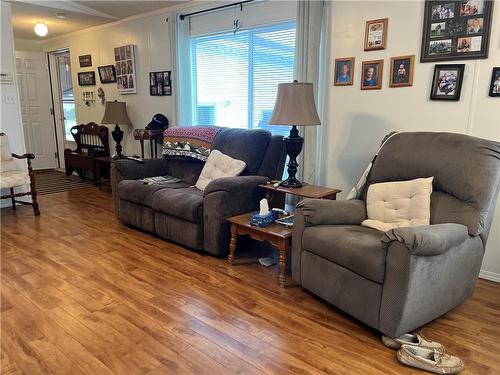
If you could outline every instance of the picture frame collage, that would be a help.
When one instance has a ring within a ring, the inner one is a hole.
[[[149,72],[150,88],[150,96],[171,96],[172,94],[171,75],[171,71],[161,71],[157,72]]]
[[[114,48],[115,66],[116,71],[117,89],[120,94],[132,94],[137,92],[137,82],[135,72],[136,72],[135,61],[135,45],[126,45],[124,46]]]
[[[487,58],[492,17],[493,0],[425,0],[424,19],[420,62],[443,61],[470,59]],[[465,64],[435,64],[429,100],[459,101],[465,69]],[[393,88],[413,86],[415,62],[415,55],[405,55],[390,57],[390,68],[389,87]],[[388,34],[388,18],[383,18],[366,21],[364,37],[364,51],[373,51],[386,49]],[[361,65],[360,90],[382,90],[384,59],[362,61]],[[354,81],[355,63],[355,57],[335,58],[333,72],[333,86],[352,86]],[[494,67],[489,88],[489,97],[500,97],[500,67]]]

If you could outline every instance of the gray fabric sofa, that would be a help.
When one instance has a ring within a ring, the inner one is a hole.
[[[500,175],[500,144],[492,141],[451,133],[414,132],[395,134],[386,144],[380,152],[369,175],[362,199],[345,201],[305,200],[299,203],[295,218],[292,242],[292,276],[296,282],[359,320],[393,338],[413,330],[449,311],[471,296],[478,276],[498,194]],[[431,198],[431,225],[393,229],[385,233],[359,225],[366,217],[365,197],[368,186],[373,183],[408,180],[434,176],[433,191]]]
[[[204,250],[215,255],[223,254],[228,251],[230,226],[225,220],[231,216],[258,209],[259,201],[266,195],[258,185],[273,179],[280,179],[283,172],[285,158],[283,136],[272,136],[269,131],[222,128],[214,139],[212,148],[232,157],[246,162],[247,166],[241,175],[236,177],[219,178],[209,183],[204,192],[193,187],[204,165],[203,161],[182,157],[167,157],[159,159],[147,159],[143,164],[130,160],[116,160],[111,169],[112,188],[116,215],[124,223],[158,235],[163,238],[193,249]],[[163,185],[146,185],[137,179],[162,175],[169,175],[182,179],[179,183]]]

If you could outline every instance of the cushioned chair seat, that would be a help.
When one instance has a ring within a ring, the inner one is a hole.
[[[153,194],[158,191],[167,188],[176,189],[185,188],[189,186],[189,184],[182,182],[175,183],[171,184],[153,185],[148,185],[138,180],[122,180],[118,185],[117,193],[120,198],[127,201],[139,204],[145,206],[151,207],[151,202]]]
[[[155,211],[196,223],[203,221],[203,192],[195,188],[189,187],[184,188],[176,189],[168,188],[159,190],[153,194],[152,207]]]
[[[10,188],[28,184],[30,184],[30,177],[28,173],[20,171],[7,171],[0,173],[0,182],[1,188]]]
[[[320,225],[305,228],[302,240],[303,249],[342,266],[368,279],[382,284],[384,279],[385,262],[386,254],[382,247],[381,241],[383,233],[374,229],[353,225]]]

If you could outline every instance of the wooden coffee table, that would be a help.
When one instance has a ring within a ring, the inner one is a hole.
[[[286,253],[291,244],[292,229],[282,225],[274,223],[264,228],[256,226],[251,226],[250,221],[251,217],[255,212],[238,215],[227,219],[231,224],[230,252],[228,258],[228,262],[232,265],[234,260],[234,256],[237,245],[238,235],[245,234],[258,241],[267,241],[277,248],[279,251],[279,273],[278,280],[280,287],[285,287],[286,281],[285,275],[286,263]]]

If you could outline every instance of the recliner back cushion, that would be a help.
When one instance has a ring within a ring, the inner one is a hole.
[[[449,222],[462,224],[468,227],[469,235],[479,235],[488,224],[488,210],[492,209],[500,176],[500,144],[496,142],[460,134],[448,133],[418,132],[405,132],[394,135],[384,146],[380,151],[368,178],[367,187],[373,183],[408,180],[430,176],[434,176],[433,187],[434,193],[431,198],[431,224]]]
[[[223,128],[217,135],[214,140],[212,149],[216,149],[224,154],[236,159],[246,162],[246,168],[241,175],[256,175],[262,163],[265,154],[271,139],[271,133],[265,130],[253,130],[229,128]]]

